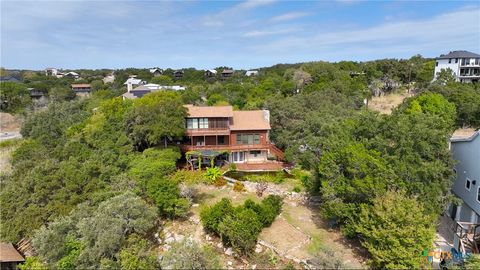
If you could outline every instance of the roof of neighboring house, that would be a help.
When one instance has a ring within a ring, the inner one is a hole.
[[[230,74],[234,72],[234,70],[228,69],[224,69],[222,72],[222,74]]]
[[[135,99],[138,97],[134,95],[130,92],[125,92],[127,93],[122,94],[122,96],[128,99]]]
[[[0,77],[0,81],[5,82],[20,82],[20,80],[12,76],[2,76],[4,77]]]
[[[445,55],[443,55],[443,54],[436,58],[437,59],[442,59],[461,58],[480,58],[480,55],[478,54],[463,50],[459,50],[461,51],[452,51]]]
[[[268,111],[256,110],[252,111],[233,111],[233,125],[229,126],[231,130],[270,130],[271,128],[265,114],[268,114]]]
[[[185,90],[185,87],[180,86],[176,85],[172,86],[167,86],[150,83],[150,84],[141,85],[131,90],[132,91],[149,91],[162,90],[160,89],[167,90]]]
[[[71,87],[74,88],[89,88],[92,86],[89,84],[71,84]]]
[[[156,71],[161,72],[163,72],[163,70],[159,68],[151,68],[153,69],[149,69],[150,73],[155,73]]]
[[[173,72],[176,73],[182,73],[183,75],[184,71],[182,70],[177,70]]]
[[[450,139],[451,142],[466,142],[471,141],[477,137],[480,133],[480,130],[475,131],[474,129],[457,129],[453,134],[451,138]]]
[[[141,79],[137,79],[134,77],[130,77],[132,78],[127,79],[125,83],[123,84],[125,85],[129,84],[129,83],[133,85],[138,85],[142,84],[142,80]]]
[[[213,69],[210,69],[205,72],[210,72],[214,74],[217,74],[217,70]]]
[[[258,74],[258,71],[254,70],[248,70],[250,71],[246,71],[245,75],[247,76],[254,75]]]
[[[64,74],[67,75],[79,76],[79,74],[75,72],[68,72]]]
[[[213,117],[233,117],[233,110],[232,106],[193,106],[195,105],[193,105],[189,104],[184,106],[188,109],[189,116],[187,117],[192,118]]]
[[[21,254],[16,250],[14,246],[10,243],[1,242],[0,245],[0,262],[24,262],[25,260]]]

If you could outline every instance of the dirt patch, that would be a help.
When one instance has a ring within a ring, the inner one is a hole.
[[[383,114],[391,114],[392,111],[402,103],[405,98],[413,96],[414,95],[404,92],[406,93],[398,93],[390,94],[378,97],[373,97],[368,103],[368,108],[377,111]]]
[[[19,132],[22,124],[22,122],[21,118],[8,113],[0,112],[0,132]]]
[[[287,222],[286,219],[280,216],[274,222],[270,227],[263,229],[263,230],[259,237],[259,241],[264,243],[264,245],[274,247],[276,252],[280,254],[281,256],[290,255],[295,251],[310,243],[311,237],[307,235]],[[308,259],[308,257],[298,258],[301,259]]]

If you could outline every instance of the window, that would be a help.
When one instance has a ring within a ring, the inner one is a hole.
[[[455,63],[458,63],[458,58],[455,58]]]
[[[218,136],[217,144],[218,143],[220,145],[226,144],[225,143],[225,136]]]
[[[233,162],[243,162],[244,160],[244,152],[233,152],[232,154],[232,158]]]
[[[480,202],[480,185],[477,190],[477,201]]]
[[[436,63],[437,68],[439,63],[437,60]]]
[[[236,137],[237,144],[246,144],[250,145],[255,144],[260,144],[260,135],[258,134],[237,134]]]
[[[254,155],[252,156],[257,157],[261,154],[261,151],[260,150],[256,150],[254,151],[250,151],[250,155]]]
[[[467,190],[470,190],[471,186],[471,182],[470,179],[466,178],[466,182],[465,187]]]
[[[199,128],[202,129],[207,129],[208,127],[208,118],[200,118],[198,119],[199,123]]]
[[[451,64],[451,59],[450,60],[449,58],[448,63]]]

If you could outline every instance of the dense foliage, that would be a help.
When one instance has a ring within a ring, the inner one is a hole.
[[[200,214],[201,220],[205,230],[219,235],[224,243],[232,247],[237,252],[241,254],[247,254],[251,252],[255,246],[258,236],[263,228],[271,225],[273,221],[280,213],[282,204],[282,199],[278,196],[270,195],[259,204],[251,200],[246,200],[243,205],[234,207],[229,199],[224,198],[219,202],[212,206],[203,209]]]

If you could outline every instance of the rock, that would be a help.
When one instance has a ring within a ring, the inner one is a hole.
[[[169,238],[173,235],[169,232],[166,232],[165,234],[165,238]]]
[[[174,237],[175,241],[180,242],[185,238],[183,235],[177,234],[179,235],[175,234],[174,233]]]
[[[221,249],[223,248],[223,246],[222,242],[221,242],[217,244],[217,247]]]
[[[225,251],[225,254],[229,256],[232,256],[233,254],[233,250],[231,248],[227,248]]]
[[[170,244],[174,242],[175,242],[175,238],[171,236],[167,238],[166,237],[165,242],[166,244]]]
[[[164,250],[168,251],[169,250],[171,249],[171,246],[166,244],[166,245],[163,246]]]
[[[207,241],[211,241],[213,239],[208,235],[207,234],[205,238]]]
[[[227,264],[228,266],[232,266],[234,264],[230,261],[228,261]]]
[[[251,269],[255,270],[257,266],[258,265],[254,264],[251,266]]]
[[[155,233],[154,236],[155,238],[159,238],[159,233]]]
[[[193,204],[192,207],[199,207],[199,204]]]
[[[255,249],[255,253],[261,253],[263,250],[263,248],[259,245],[257,244]]]

